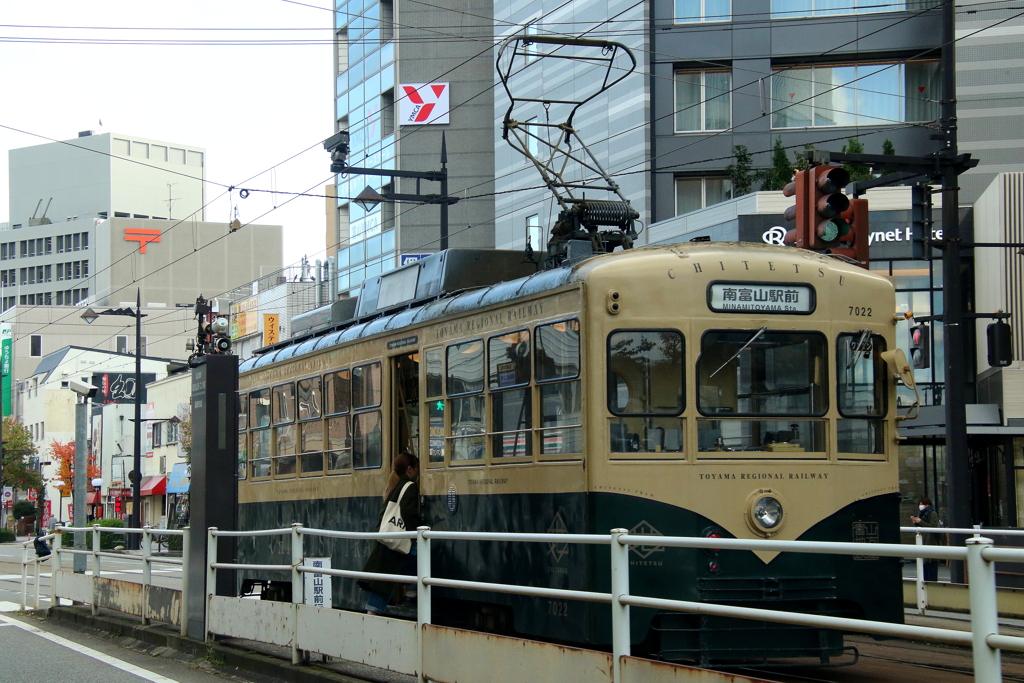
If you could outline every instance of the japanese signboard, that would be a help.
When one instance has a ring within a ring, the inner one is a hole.
[[[114,372],[110,373],[96,373],[92,375],[92,384],[99,389],[93,402],[105,404],[134,404],[136,394],[136,384],[134,372]],[[156,375],[152,373],[141,373],[141,401],[146,403],[146,384],[155,381]]]
[[[276,343],[280,340],[279,314],[264,314],[263,335],[263,341],[264,345],[268,345]]]
[[[258,331],[258,297],[254,296],[239,302],[231,306],[231,314],[230,336],[232,340],[254,334]]]
[[[398,85],[400,92],[398,125],[443,124],[449,124],[449,112],[450,108],[449,95],[450,88],[449,83],[414,83]]]
[[[719,312],[754,312],[788,314],[798,313],[807,314],[814,311],[815,301],[813,288],[805,284],[734,282],[714,282],[709,285],[708,294],[708,305],[711,310]]]
[[[331,577],[323,574],[304,572],[304,604],[328,608],[332,607]],[[327,569],[331,569],[331,558],[305,558],[302,566]]]
[[[9,323],[0,324],[0,391],[2,391],[2,415],[7,417],[11,412],[11,403],[12,389],[11,385],[12,363],[12,348],[13,326]]]

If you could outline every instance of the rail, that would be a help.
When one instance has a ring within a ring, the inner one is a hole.
[[[900,527],[900,533],[911,533],[915,535],[915,545],[925,545],[924,537],[929,534],[934,535],[970,535],[979,538],[983,532],[982,525],[976,525],[972,528],[920,527],[916,526],[906,527]],[[916,560],[915,591],[915,598],[917,610],[920,615],[925,615],[928,607],[928,599],[927,580],[925,570],[925,558],[918,556]],[[1024,529],[996,529],[990,528],[983,531],[995,536],[1024,537]]]
[[[167,565],[181,567],[181,607],[180,632],[182,636],[187,635],[187,622],[185,618],[189,586],[189,573],[185,565],[189,556],[190,538],[190,529],[161,529],[145,526],[141,528],[121,527],[103,527],[98,524],[90,527],[58,527],[52,537],[56,539],[53,545],[51,567],[51,605],[57,606],[57,573],[61,571],[63,555],[91,557],[91,579],[93,583],[102,578],[102,558],[115,559],[130,562],[140,562],[142,570],[142,588],[144,604],[148,605],[150,592],[154,586],[152,579],[152,565]],[[141,554],[107,552],[102,549],[102,534],[141,535]],[[153,537],[163,537],[180,536],[182,540],[182,558],[153,556]],[[62,534],[67,532],[92,532],[92,550],[63,547]],[[141,615],[143,626],[151,623],[145,607]],[[92,613],[97,615],[99,607],[94,599],[91,604]],[[85,565],[75,568],[76,573],[84,573]],[[38,578],[36,606],[38,610]]]
[[[206,638],[211,638],[210,610],[217,570],[256,568],[267,571],[291,572],[293,613],[290,638],[293,664],[302,660],[299,620],[299,607],[303,599],[303,573],[311,572],[335,576],[417,584],[417,676],[423,681],[423,626],[432,623],[431,590],[434,586],[542,597],[555,597],[607,604],[611,607],[613,683],[622,681],[621,658],[630,656],[630,607],[642,607],[740,618],[972,646],[975,680],[984,683],[1001,682],[1001,649],[1024,652],[1024,638],[1002,635],[998,631],[995,574],[995,561],[1024,562],[1024,549],[993,548],[992,540],[979,536],[968,539],[965,546],[951,547],[899,544],[871,544],[871,556],[959,560],[968,562],[972,632],[968,633],[945,629],[688,601],[663,599],[631,594],[629,583],[629,547],[651,544],[654,538],[659,546],[686,548],[759,550],[815,554],[864,555],[864,543],[821,542],[649,536],[631,534],[624,529],[614,529],[608,535],[522,534],[435,531],[427,527],[400,533],[346,532],[306,528],[294,523],[291,528],[243,532],[208,529],[207,558],[217,558],[218,537],[291,535],[291,563],[287,565],[249,565],[209,561],[207,572]],[[611,592],[576,591],[433,577],[430,569],[433,541],[468,542],[481,540],[538,543],[579,543],[611,546]],[[417,574],[413,575],[375,574],[352,570],[305,567],[303,536],[357,539],[409,538],[417,540]]]

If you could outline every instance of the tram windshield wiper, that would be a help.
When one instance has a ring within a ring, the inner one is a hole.
[[[739,350],[709,376],[709,378],[713,377],[735,359],[767,330],[767,326],[762,326]]]
[[[846,369],[849,370],[854,369],[857,364],[860,360],[863,354],[862,353],[865,349],[864,345],[871,333],[869,329],[862,329],[860,338],[853,350],[853,353],[850,360],[847,365]]]

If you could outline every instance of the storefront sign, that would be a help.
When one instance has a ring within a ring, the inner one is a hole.
[[[277,343],[280,339],[279,314],[264,314],[263,319],[263,342],[265,346]]]
[[[2,415],[7,417],[11,412],[12,381],[11,372],[13,326],[9,323],[2,323],[0,327],[0,391],[2,391]]]
[[[450,88],[449,83],[412,83],[414,84],[400,84],[399,115],[398,125],[445,124],[449,124],[449,112],[450,108],[449,97]]]
[[[96,397],[92,400],[104,404],[134,404],[136,394],[136,385],[134,372],[126,372],[122,373],[93,373],[91,383],[99,389]],[[156,375],[152,373],[141,373],[141,401],[146,402],[146,384],[155,381]]]
[[[257,333],[259,320],[258,315],[258,297],[251,297],[231,306],[231,316],[230,335],[231,339],[235,339]]]

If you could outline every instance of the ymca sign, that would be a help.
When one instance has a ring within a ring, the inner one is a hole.
[[[448,124],[450,107],[449,96],[449,83],[433,83],[429,84],[420,83],[416,84],[400,84],[399,114],[397,124],[402,125],[437,124]]]

